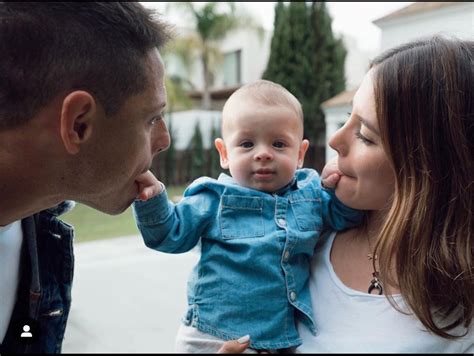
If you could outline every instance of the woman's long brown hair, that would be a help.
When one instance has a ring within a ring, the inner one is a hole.
[[[376,108],[383,145],[396,176],[395,190],[392,205],[377,245],[382,281],[398,287],[409,307],[427,329],[444,338],[454,338],[461,335],[452,332],[459,325],[469,327],[473,318],[474,288],[473,254],[474,190],[474,42],[436,36],[431,38],[408,43],[383,53],[373,61]]]

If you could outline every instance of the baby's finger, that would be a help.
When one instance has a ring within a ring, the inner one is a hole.
[[[157,184],[149,186],[141,186],[140,188],[141,190],[138,195],[138,199],[145,201],[159,194],[163,191],[163,184],[160,182]]]
[[[335,188],[340,178],[340,175],[336,173],[333,173],[326,178],[322,180],[323,186],[326,188]]]

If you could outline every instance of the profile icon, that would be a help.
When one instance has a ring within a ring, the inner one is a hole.
[[[30,331],[30,326],[25,324],[23,327],[23,332],[21,334],[21,338],[29,338],[33,337],[32,333]]]

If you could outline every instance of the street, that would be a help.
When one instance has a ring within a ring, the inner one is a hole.
[[[175,255],[166,254],[149,249],[144,244],[140,236],[130,236],[75,244],[75,273],[72,294],[72,304],[62,352],[67,353],[168,353],[173,352],[175,335],[186,308],[186,284],[189,273],[199,257],[196,249],[185,254]]]

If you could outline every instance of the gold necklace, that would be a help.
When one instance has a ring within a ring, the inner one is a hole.
[[[368,293],[371,294],[371,293],[374,289],[377,290],[379,295],[383,295],[383,288],[381,283],[378,277],[379,277],[379,273],[376,269],[376,261],[378,257],[374,250],[372,249],[369,237],[367,232],[366,234],[367,239],[369,247],[369,248],[371,252],[367,254],[368,260],[373,262],[372,263],[373,268],[373,272],[372,274],[373,278],[370,283],[368,290]]]

